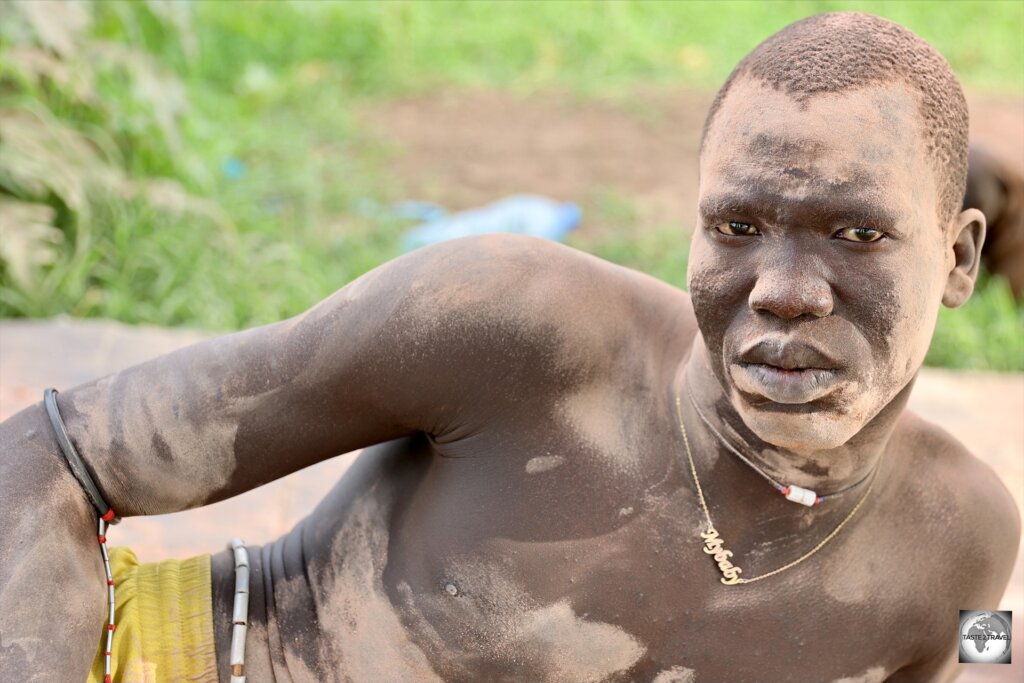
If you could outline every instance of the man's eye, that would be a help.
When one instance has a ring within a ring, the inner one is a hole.
[[[843,228],[834,235],[839,238],[854,242],[865,243],[874,242],[884,237],[884,233],[874,228],[862,227]]]
[[[752,224],[736,221],[728,221],[717,224],[714,228],[719,232],[726,235],[741,236],[746,236],[760,234]]]

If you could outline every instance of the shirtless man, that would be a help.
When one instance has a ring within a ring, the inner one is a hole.
[[[700,213],[689,262],[689,293],[555,243],[514,236],[467,238],[419,250],[381,266],[297,318],[200,344],[59,395],[68,429],[112,505],[123,515],[159,514],[221,500],[342,452],[366,449],[330,495],[288,535],[262,548],[251,547],[252,578],[246,660],[249,681],[779,683],[783,681],[932,682],[956,675],[958,609],[996,609],[1014,561],[1021,530],[1016,508],[997,476],[943,430],[904,410],[941,306],[959,307],[972,293],[985,226],[978,210],[960,211],[966,164],[966,106],[957,80],[939,54],[905,29],[866,14],[838,14],[805,19],[768,39],[736,68],[709,114],[700,162]],[[105,609],[93,511],[59,453],[44,411],[37,405],[1,425],[0,491],[7,522],[0,529],[0,665],[8,681],[82,681],[94,655]],[[211,559],[218,676],[227,682],[233,565],[224,551]],[[815,491],[824,501],[809,507],[787,500],[768,480]]]

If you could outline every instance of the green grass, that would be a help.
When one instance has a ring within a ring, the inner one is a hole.
[[[197,7],[197,30],[201,44],[223,46],[201,58],[195,68],[200,75],[227,85],[237,76],[237,65],[255,62],[287,68],[311,62],[326,62],[355,91],[375,94],[427,90],[440,86],[501,87],[527,91],[549,87],[595,93],[634,88],[637,83],[717,87],[740,58],[768,35],[802,17],[825,11],[858,10],[882,15],[905,25],[935,45],[947,57],[964,82],[974,87],[1024,90],[1024,51],[1020,37],[1024,27],[1024,9],[1016,2],[854,2],[833,0],[684,2],[542,2],[479,2],[289,3],[246,3],[244,13],[229,3],[207,3]]]
[[[628,197],[612,190],[603,190],[593,193],[582,206],[587,225],[585,229],[570,233],[566,241],[569,246],[588,252],[612,262],[647,273],[677,287],[686,289],[686,272],[690,238],[683,226],[668,224],[651,224],[644,220],[635,203]]]
[[[963,369],[983,369],[1007,371],[1024,371],[1024,307],[1015,303],[1005,279],[983,276],[971,299],[960,309],[940,309],[938,322],[925,364],[934,366]]]
[[[184,202],[142,194],[130,200],[117,191],[90,191],[87,212],[50,193],[29,191],[6,175],[0,146],[0,194],[54,206],[63,240],[52,263],[41,268],[30,285],[16,281],[0,266],[0,316],[70,315],[230,330],[277,320],[299,312],[352,279],[398,253],[403,224],[367,209],[401,197],[388,177],[388,151],[369,141],[352,116],[358,104],[444,88],[497,88],[523,95],[548,90],[591,96],[620,96],[649,88],[716,87],[748,49],[788,22],[819,11],[860,8],[898,20],[938,46],[970,88],[1024,94],[1024,4],[1009,2],[649,2],[386,2],[107,3],[90,8],[94,22],[84,41],[108,41],[149,56],[184,97],[141,72],[126,67],[97,69],[94,97],[14,76],[4,59],[11,43],[25,38],[0,31],[0,109],[44,110],[49,118],[83,135],[133,184],[167,177],[177,183]],[[686,242],[679,226],[646,226],[630,197],[598,194],[584,206],[588,229],[569,240],[574,245],[682,286],[685,275]],[[1020,345],[1021,311],[995,283],[984,283],[973,301],[959,311],[943,312],[928,363],[957,367],[1024,369]]]

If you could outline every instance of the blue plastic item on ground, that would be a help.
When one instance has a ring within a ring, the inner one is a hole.
[[[239,159],[234,157],[230,157],[223,160],[221,167],[222,174],[229,180],[240,180],[245,176],[247,171],[245,163]]]
[[[464,236],[494,233],[508,233],[525,234],[560,241],[579,224],[582,214],[580,207],[573,203],[565,203],[534,195],[516,195],[479,208],[442,216],[416,226],[404,235],[404,246],[407,251],[430,244]]]

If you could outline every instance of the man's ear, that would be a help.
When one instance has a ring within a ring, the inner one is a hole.
[[[986,223],[984,215],[977,209],[972,208],[963,211],[955,218],[951,226],[950,243],[947,253],[947,262],[950,268],[942,300],[943,305],[953,309],[965,303],[972,294],[979,270],[982,246],[984,242],[986,231]]]

